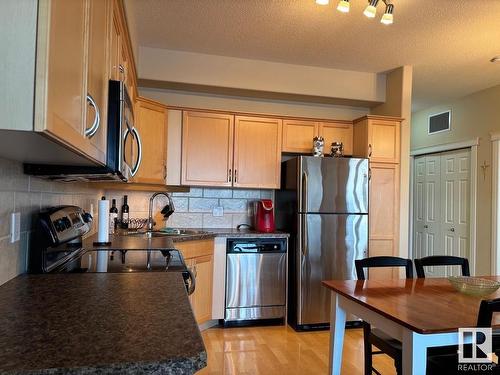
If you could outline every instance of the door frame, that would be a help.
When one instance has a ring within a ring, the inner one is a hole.
[[[466,141],[445,144],[416,149],[410,152],[410,183],[409,236],[409,257],[413,260],[413,233],[414,187],[415,157],[431,154],[462,149],[470,149],[470,229],[470,252],[469,259],[471,275],[475,275],[477,252],[476,244],[477,232],[477,176],[477,155],[480,138],[479,137]],[[498,153],[500,155],[500,133],[498,133],[497,143]],[[495,261],[497,260],[496,253],[496,245],[495,248]],[[497,264],[492,261],[492,267]],[[500,255],[500,242],[498,251]],[[499,226],[499,239],[500,237],[500,225]],[[498,218],[500,224],[500,214]],[[500,156],[497,162],[500,162]],[[500,178],[499,180],[499,188],[500,186]]]
[[[491,218],[492,222],[491,237],[491,274],[496,275],[498,270],[500,270],[500,198],[498,191],[500,188],[500,175],[499,171],[500,163],[500,132],[490,133],[492,152],[492,187],[492,209]]]

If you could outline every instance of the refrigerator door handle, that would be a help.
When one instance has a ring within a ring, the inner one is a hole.
[[[303,221],[302,219],[301,233],[302,231],[301,242],[301,250],[302,254],[304,257],[307,256],[308,239],[307,224],[307,216],[304,216]]]
[[[307,201],[308,197],[307,192],[308,180],[308,176],[305,170],[302,174],[301,188],[301,199],[300,206],[301,210],[304,214],[308,212],[308,206]]]

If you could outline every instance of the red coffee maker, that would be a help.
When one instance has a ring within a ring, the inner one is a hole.
[[[262,232],[269,233],[275,231],[274,208],[273,201],[270,199],[264,199],[254,202],[254,227],[258,232]]]

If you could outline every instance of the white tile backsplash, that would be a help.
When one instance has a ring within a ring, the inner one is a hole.
[[[274,190],[262,190],[219,188],[191,188],[191,192],[176,192],[172,194],[176,211],[165,223],[159,212],[167,203],[166,197],[158,196],[155,201],[154,217],[158,227],[164,226],[184,228],[233,228],[242,223],[250,223],[251,219],[248,215],[248,208],[251,202],[263,198],[274,199]],[[148,214],[148,203],[152,192],[136,194],[123,191],[106,192],[109,199],[115,198],[120,209],[123,195],[129,194],[130,218],[146,218]],[[223,217],[213,217],[212,212],[213,208],[223,206],[224,212]],[[133,202],[133,200],[141,200],[141,202]]]
[[[48,181],[28,176],[23,173],[22,163],[0,159],[0,284],[1,284],[26,271],[29,242],[35,216],[41,209],[61,204],[78,205],[89,211],[91,202],[94,204],[96,214],[98,200],[103,192],[89,184],[66,184]],[[10,244],[10,217],[13,212],[21,212],[21,232],[20,241]]]

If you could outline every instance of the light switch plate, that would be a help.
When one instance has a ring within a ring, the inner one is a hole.
[[[20,233],[21,223],[20,212],[16,212],[11,214],[11,227],[10,225],[11,233],[11,238],[10,243],[14,243],[20,240]]]
[[[224,216],[224,210],[222,206],[218,206],[213,208],[212,215],[215,217],[220,217]]]

